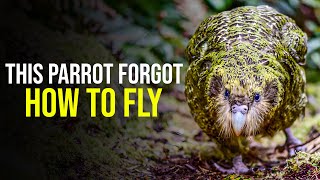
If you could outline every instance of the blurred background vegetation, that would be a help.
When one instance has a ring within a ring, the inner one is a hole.
[[[320,0],[221,0],[160,0],[156,2],[145,0],[128,1],[124,0],[79,0],[33,1],[23,0],[22,7],[34,17],[39,19],[52,28],[64,31],[74,31],[79,33],[93,35],[107,48],[111,49],[113,54],[117,57],[119,61],[130,62],[163,63],[181,62],[186,64],[184,57],[184,50],[190,37],[194,32],[199,23],[206,17],[227,10],[240,6],[247,6],[268,5],[283,13],[294,19],[299,26],[306,32],[309,38],[307,60],[308,80],[314,82],[318,80],[319,74],[317,73],[320,68]]]
[[[183,79],[185,71],[188,66],[184,54],[184,49],[198,25],[205,17],[240,6],[247,6],[268,5],[293,18],[297,23],[308,35],[308,49],[306,69],[308,82],[307,89],[309,102],[306,115],[307,121],[296,125],[294,130],[298,137],[304,141],[319,131],[320,97],[320,0],[161,0],[155,1],[141,0],[14,0],[14,4],[26,14],[21,26],[13,26],[17,21],[10,22],[17,32],[14,36],[19,37],[8,41],[13,48],[25,46],[30,47],[22,53],[22,57],[45,59],[58,62],[102,62],[167,63],[179,62],[184,64]],[[89,118],[87,113],[76,119],[69,118],[63,119],[57,117],[54,121],[36,122],[39,127],[45,127],[42,131],[26,136],[27,130],[20,132],[21,136],[29,142],[26,153],[39,161],[44,177],[61,179],[61,177],[74,179],[85,178],[99,178],[104,179],[109,176],[115,179],[119,177],[146,177],[181,178],[180,174],[190,178],[203,177],[211,173],[210,161],[204,161],[219,156],[221,152],[215,149],[215,145],[204,135],[193,121],[184,97],[184,83],[180,85],[150,85],[154,87],[163,87],[164,91],[159,104],[159,119],[139,119],[135,117],[125,120],[117,118],[117,122],[101,117],[94,119]],[[284,141],[283,135],[281,140],[273,143],[265,139],[265,144],[275,146]],[[88,111],[88,101],[82,100],[83,110]],[[22,146],[18,141],[13,143],[15,147]],[[117,87],[117,93],[121,94],[122,87]],[[28,33],[32,38],[22,37]],[[271,173],[272,178],[280,175]],[[206,167],[199,170],[197,166]],[[11,122],[16,126],[20,123]],[[31,51],[37,51],[29,56]],[[31,132],[35,129],[32,124]],[[168,173],[173,176],[167,177]]]
[[[272,7],[296,20],[297,24],[308,34],[309,40],[308,46],[309,50],[308,55],[308,68],[315,69],[320,69],[320,64],[318,61],[320,57],[319,53],[320,43],[320,29],[319,25],[320,17],[320,2],[317,0],[254,0],[250,1],[240,0],[235,1],[229,0],[162,0],[155,2],[144,0],[131,1],[119,0],[111,0],[75,1],[70,0],[68,1],[56,1],[57,10],[64,12],[69,12],[59,18],[59,25],[65,25],[59,28],[66,30],[72,29],[78,32],[85,33],[95,34],[100,41],[108,47],[112,48],[113,52],[128,62],[146,62],[151,63],[158,62],[184,62],[183,54],[183,50],[198,24],[207,16],[237,7],[246,5],[255,6],[264,4]]]

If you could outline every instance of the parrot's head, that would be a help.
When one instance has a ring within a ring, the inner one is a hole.
[[[239,66],[232,65],[228,66],[217,66],[211,70],[211,72],[207,80],[209,107],[214,109],[209,110],[217,120],[221,128],[220,133],[222,137],[241,136],[250,136],[259,133],[264,126],[271,118],[273,114],[277,109],[283,98],[283,87],[281,81],[282,75],[270,73],[269,70],[262,65],[255,65]]]

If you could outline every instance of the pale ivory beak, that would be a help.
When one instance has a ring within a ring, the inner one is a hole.
[[[249,106],[243,105],[233,105],[232,108],[232,126],[234,131],[236,135],[236,136],[240,136],[241,133],[245,124],[247,115],[248,107]]]
[[[240,135],[243,128],[245,124],[246,118],[246,114],[244,114],[240,112],[235,112],[237,113],[232,113],[232,126],[234,131],[237,137],[238,136]]]

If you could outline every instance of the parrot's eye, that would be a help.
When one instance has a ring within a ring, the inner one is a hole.
[[[254,101],[256,101],[256,102],[260,101],[260,94],[258,93],[257,92],[254,96]]]
[[[230,94],[229,90],[225,90],[225,95],[224,93],[225,98],[229,98]]]

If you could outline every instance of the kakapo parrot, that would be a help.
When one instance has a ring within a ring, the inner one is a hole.
[[[189,64],[185,81],[185,92],[192,115],[199,126],[208,136],[214,139],[221,145],[235,154],[233,160],[233,168],[227,169],[215,164],[218,170],[229,173],[247,173],[250,169],[243,163],[241,155],[244,151],[246,137],[259,135],[266,136],[272,136],[279,131],[283,131],[286,136],[286,145],[296,145],[301,143],[291,132],[290,127],[295,120],[303,118],[307,99],[305,91],[306,78],[303,67],[307,50],[307,36],[296,24],[294,20],[278,12],[273,8],[264,5],[255,7],[251,6],[240,7],[211,16],[201,22],[194,34],[191,38],[186,49],[186,54]],[[302,148],[291,149],[291,153]]]

